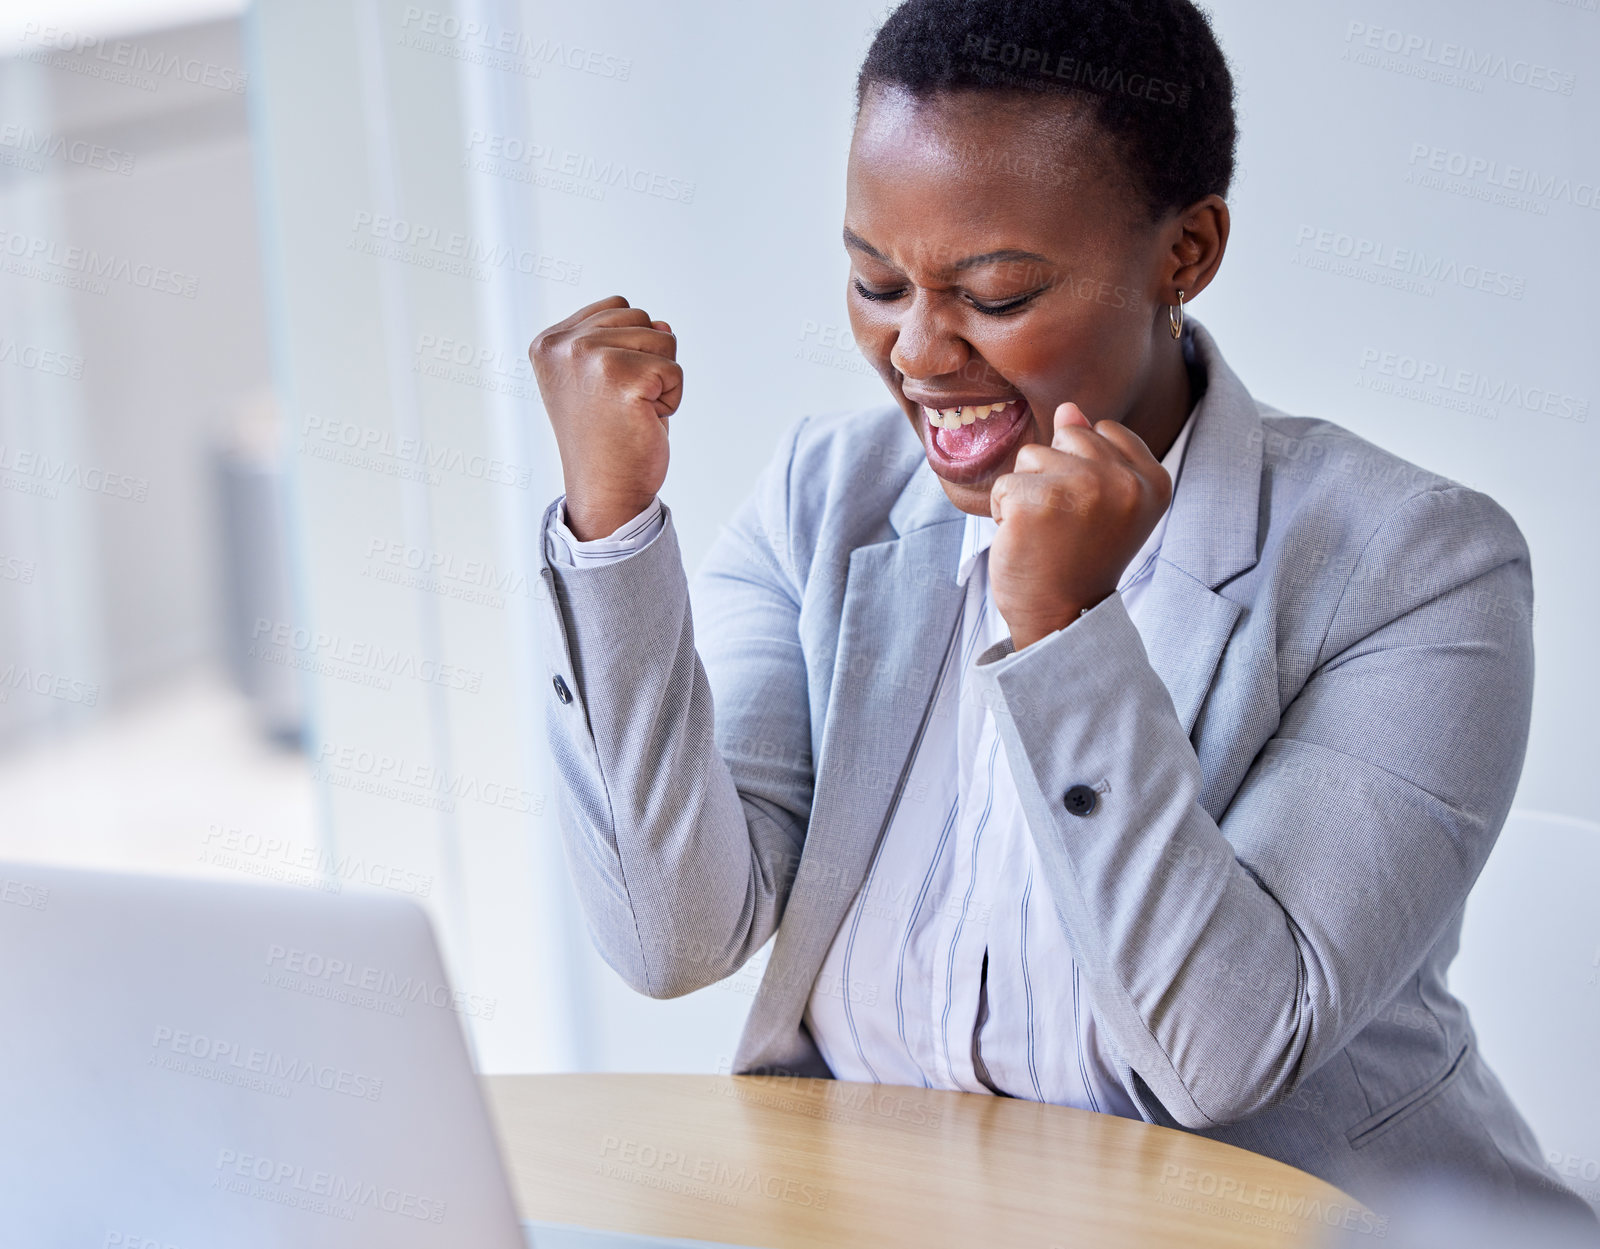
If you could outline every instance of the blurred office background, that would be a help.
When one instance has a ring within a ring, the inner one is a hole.
[[[392,890],[420,898],[435,917],[484,1069],[725,1069],[760,967],[676,1003],[636,998],[594,956],[566,880],[540,726],[547,690],[532,639],[532,540],[560,477],[524,352],[535,331],[587,302],[617,292],[675,324],[688,379],[667,490],[692,568],[787,424],[805,413],[878,402],[881,389],[848,338],[839,230],[854,73],[884,3],[586,5],[524,0],[15,0],[0,32],[0,857],[256,877],[296,888]],[[1520,523],[1533,551],[1539,672],[1532,741],[1515,809],[1472,903],[1454,984],[1474,1009],[1482,1044],[1570,1183],[1600,1202],[1600,938],[1594,554],[1600,507],[1592,231],[1600,216],[1600,16],[1592,2],[1327,4],[1312,11],[1255,0],[1217,0],[1211,11],[1239,83],[1241,143],[1230,254],[1218,282],[1192,307],[1260,400],[1326,418],[1496,497]]]

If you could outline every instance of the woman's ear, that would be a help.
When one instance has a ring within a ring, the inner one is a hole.
[[[1230,229],[1230,216],[1227,203],[1219,196],[1212,193],[1173,216],[1166,232],[1170,242],[1168,289],[1160,295],[1162,302],[1176,303],[1178,289],[1182,290],[1186,301],[1193,299],[1207,287],[1220,266],[1225,251]]]

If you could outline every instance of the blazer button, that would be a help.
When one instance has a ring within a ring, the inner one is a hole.
[[[1083,784],[1076,784],[1069,788],[1064,797],[1064,803],[1067,810],[1075,816],[1084,817],[1092,813],[1097,804],[1097,793],[1090,787]]]
[[[568,686],[561,675],[557,674],[553,679],[553,686],[556,696],[563,705],[571,704],[573,696]]]

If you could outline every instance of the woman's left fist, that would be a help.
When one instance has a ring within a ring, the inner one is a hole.
[[[1115,420],[1091,423],[1074,403],[1062,403],[1055,412],[1053,445],[1027,444],[1018,451],[1013,471],[996,480],[990,494],[991,514],[1000,525],[989,552],[990,589],[997,609],[1008,625],[1016,651],[1070,624],[1084,611],[1115,592],[1123,572],[1168,507],[1172,492],[1171,478],[1140,437]]]

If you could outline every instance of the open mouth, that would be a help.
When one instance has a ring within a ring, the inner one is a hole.
[[[1027,438],[1032,426],[1031,408],[1024,399],[1004,399],[937,409],[919,405],[922,435],[930,464],[938,475],[955,484],[975,484],[993,473]]]

